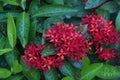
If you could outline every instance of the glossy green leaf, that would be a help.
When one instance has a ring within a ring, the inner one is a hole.
[[[103,64],[101,63],[94,63],[96,64],[91,64],[87,66],[84,66],[81,71],[81,75],[80,80],[91,80],[95,77],[97,73],[103,66]]]
[[[120,32],[120,11],[119,11],[116,18],[115,22],[116,28],[117,31]]]
[[[120,69],[119,71],[116,67],[109,65],[106,64],[104,65],[103,66],[98,72],[97,75],[99,78],[106,79],[114,79],[120,77]]]
[[[78,11],[68,6],[62,5],[45,5],[47,6],[40,7],[38,11],[36,11],[33,15],[33,17],[44,17],[57,16],[63,15],[76,12]]]
[[[58,80],[57,73],[55,69],[51,69],[50,71],[49,69],[45,75],[45,79],[48,80]]]
[[[10,51],[12,51],[12,49],[10,48],[6,48],[4,49],[0,49],[0,55],[2,55]]]
[[[66,63],[63,65],[62,66],[60,70],[61,71],[63,75],[68,76],[73,76],[74,78],[75,73],[75,69],[73,68],[71,64],[67,63]]]
[[[17,60],[18,60],[18,56],[19,52],[15,49],[11,51],[4,55],[7,62],[10,67],[12,67],[16,59]]]
[[[38,10],[40,6],[39,0],[33,0],[30,5],[29,10],[30,14],[32,14]]]
[[[110,1],[106,3],[101,6],[100,9],[109,11],[109,13],[113,13],[119,10],[119,6],[117,5],[118,4],[113,1]]]
[[[94,8],[100,5],[106,1],[107,0],[88,0],[85,6],[85,9],[89,9]]]
[[[8,20],[7,29],[7,33],[9,41],[10,44],[13,49],[16,44],[17,35],[16,32],[16,28],[15,23],[13,17],[9,12],[8,15]]]
[[[90,63],[90,61],[88,57],[83,57],[82,60],[82,65],[85,66],[89,65]]]
[[[110,18],[110,14],[108,10],[98,9],[96,10],[98,15],[101,15],[105,18],[103,19],[109,20]]]
[[[16,26],[17,28],[18,37],[23,47],[24,48],[25,48],[26,44],[27,46],[29,33],[30,23],[30,18],[28,13],[24,12],[20,14],[17,18]]]
[[[22,71],[22,67],[18,62],[18,60],[15,60],[11,69],[11,72],[14,74],[18,73]]]
[[[0,0],[1,1],[2,1],[9,4],[18,6],[19,5],[18,0]]]
[[[3,49],[5,45],[6,41],[5,37],[1,37],[0,40],[0,49]]]
[[[37,21],[38,20],[34,20],[31,24],[30,26],[29,33],[29,42],[34,41],[36,34]]]
[[[23,73],[25,77],[29,80],[40,80],[41,75],[40,70],[32,69],[28,69],[28,66],[23,63],[23,59],[21,59],[21,63],[23,68]]]
[[[72,77],[68,76],[63,78],[61,79],[63,80],[76,80]]]
[[[11,73],[8,69],[2,68],[0,68],[0,78],[8,78],[11,74]]]
[[[26,0],[21,0],[21,6],[23,9],[24,11],[26,7]]]
[[[11,76],[5,80],[23,80],[23,77],[25,76],[21,75],[14,75],[16,76]]]
[[[44,49],[43,49],[42,53],[42,57],[44,57],[56,54],[55,50],[54,49],[46,48]]]

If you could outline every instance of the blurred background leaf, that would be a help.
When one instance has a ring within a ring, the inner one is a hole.
[[[0,68],[0,78],[4,79],[2,78],[8,78],[11,74],[11,73],[8,69],[2,68]]]

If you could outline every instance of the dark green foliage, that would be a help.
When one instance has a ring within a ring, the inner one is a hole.
[[[82,18],[83,18],[87,15],[94,14],[101,15],[107,20],[111,20],[115,26],[117,31],[120,32],[120,0],[88,0],[88,2],[84,3],[85,0],[0,0],[0,80],[104,80],[108,79],[109,80],[113,79],[114,80],[119,80],[118,77],[120,77],[120,41],[117,46],[116,43],[113,47],[116,51],[118,55],[118,57],[116,57],[117,61],[114,61],[116,60],[106,62],[100,61],[93,55],[94,51],[89,52],[88,55],[89,58],[82,58],[82,63],[80,63],[76,61],[69,60],[69,58],[66,58],[66,60],[62,66],[58,69],[53,68],[45,73],[41,70],[37,70],[33,68],[29,69],[28,65],[24,64],[24,62],[22,58],[21,58],[27,45],[33,42],[37,45],[38,44],[42,44],[42,45],[46,44],[51,46],[50,48],[46,48],[42,51],[42,55],[41,57],[43,58],[47,56],[52,56],[57,54],[57,53],[53,46],[44,39],[43,36],[46,32],[52,25],[58,23],[56,22],[67,23],[72,23],[75,25],[79,26],[80,23]],[[82,26],[83,27],[84,27],[82,32],[80,33],[85,34],[86,34],[87,29],[87,25],[84,25],[79,27],[78,31],[80,31]]]

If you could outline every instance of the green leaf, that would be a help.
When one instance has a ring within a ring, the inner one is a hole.
[[[9,42],[12,48],[14,48],[14,47],[16,44],[17,35],[16,32],[16,28],[13,17],[9,12],[8,14],[8,18],[7,31]]]
[[[106,79],[114,79],[120,77],[120,69],[119,71],[116,67],[106,64],[104,65],[103,66],[98,72],[97,75],[99,78]]]
[[[7,21],[7,17],[8,11],[4,12],[1,12],[0,15],[0,22],[6,22]],[[21,12],[17,11],[9,11],[10,15],[11,13],[13,17],[16,18],[19,14]]]
[[[29,42],[34,41],[36,34],[37,21],[38,20],[34,20],[31,24],[29,31]]]
[[[69,76],[62,78],[62,80],[74,80],[74,78]]]
[[[85,6],[85,9],[89,9],[97,7],[105,2],[107,0],[88,0]]]
[[[120,32],[120,11],[119,11],[116,18],[115,22],[116,28],[117,31]]]
[[[54,49],[48,48],[44,48],[42,52],[42,57],[44,57],[56,54]]]
[[[8,78],[11,74],[11,73],[8,69],[2,68],[0,68],[0,78]]]
[[[26,0],[21,0],[21,6],[23,9],[24,11],[26,7]]]
[[[46,74],[45,72],[45,80],[58,80],[57,73],[55,69],[50,69],[52,70],[48,70]]]
[[[71,64],[67,63],[66,63],[63,65],[62,66],[60,70],[62,73],[62,74],[66,76],[70,76],[74,77],[75,73],[75,69],[73,68]]]
[[[64,0],[53,0],[53,4],[64,4]]]
[[[23,80],[23,77],[25,76],[21,75],[14,75],[16,76],[11,76],[5,80]]]
[[[27,46],[29,33],[30,23],[30,18],[28,13],[24,12],[20,14],[17,18],[16,24],[17,28],[18,37],[23,47],[24,48],[25,48],[26,44]]]
[[[0,2],[0,12],[3,12],[3,4],[4,3]]]
[[[99,9],[106,10],[110,12],[108,13],[113,13],[119,10],[119,6],[113,1],[110,1],[102,5]],[[103,0],[101,0],[101,1],[102,1]]]
[[[97,72],[103,67],[103,64],[101,63],[94,63],[96,64],[91,64],[87,66],[84,66],[81,71],[81,75],[80,80],[93,80],[91,79],[95,77]]]
[[[88,31],[87,30],[88,25],[81,25],[83,26],[79,26],[83,28],[82,32],[80,33],[84,34]]]
[[[18,6],[19,5],[18,0],[0,0],[1,1],[2,1],[9,4]]]
[[[46,17],[55,16],[59,16],[71,13],[77,12],[78,11],[68,6],[62,5],[47,5],[45,6],[44,6],[38,9],[40,10],[36,11],[33,15],[33,17]]]
[[[80,32],[84,34],[86,32],[87,28],[88,25],[86,24],[84,25],[82,25],[78,27],[77,31],[79,32],[80,30]],[[81,31],[82,31],[83,32],[81,32]]]
[[[10,48],[6,48],[4,49],[0,49],[0,55],[2,55],[8,52],[14,50]]]
[[[22,71],[22,67],[18,62],[18,60],[15,60],[13,65],[11,69],[11,72],[14,74],[18,73]]]
[[[82,65],[85,66],[89,65],[90,63],[90,61],[88,57],[83,57],[82,60]]]
[[[17,61],[18,59],[18,55],[19,53],[17,49],[15,49],[11,51],[4,55],[7,62],[10,67],[12,67],[16,59]]]
[[[28,69],[28,66],[23,63],[23,59],[21,59],[21,63],[23,68],[23,73],[25,77],[29,80],[40,80],[41,74],[39,70],[33,69]]]
[[[5,37],[1,37],[0,40],[0,49],[3,49],[5,45],[6,41]]]
[[[108,10],[98,9],[96,10],[98,15],[101,15],[105,18],[103,19],[109,20],[110,18],[110,14]]]
[[[82,1],[83,3],[83,0],[65,0],[63,1],[68,4],[74,3],[74,4],[78,2],[79,4],[79,1]]]
[[[79,17],[84,17],[89,14],[91,14],[91,10],[88,10],[84,9],[85,5],[83,4],[83,0],[79,0],[76,4],[73,5],[75,9],[79,10],[78,11],[77,14],[76,12],[74,16]]]
[[[49,3],[56,4],[64,4],[64,0],[45,0]]]
[[[32,14],[38,10],[40,5],[39,0],[33,0],[30,5],[29,10],[30,14]]]

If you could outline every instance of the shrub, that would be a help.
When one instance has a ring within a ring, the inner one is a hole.
[[[113,79],[114,80],[119,80],[120,74],[120,56],[119,52],[120,46],[120,40],[119,36],[120,28],[120,0],[1,0],[0,3],[0,63],[0,80],[103,80],[107,79],[109,80]]]

